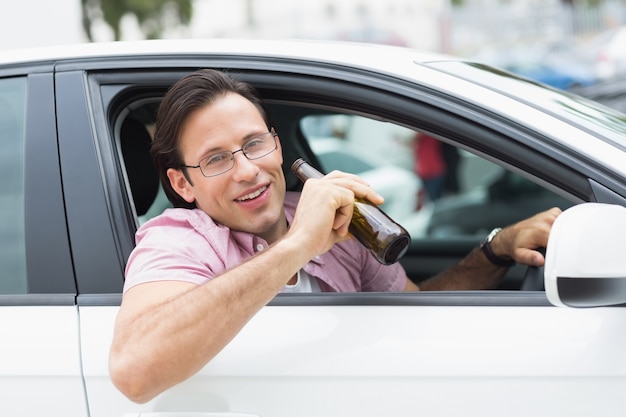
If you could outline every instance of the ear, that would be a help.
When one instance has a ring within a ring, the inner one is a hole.
[[[195,201],[195,197],[192,190],[192,186],[187,179],[182,171],[178,169],[170,168],[167,171],[167,175],[169,179],[171,186],[176,193],[180,195],[183,199],[189,203],[193,203]]]

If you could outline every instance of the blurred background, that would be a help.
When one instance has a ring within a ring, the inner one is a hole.
[[[626,74],[626,0],[310,0],[306,2],[283,0],[25,0],[17,1],[1,0],[6,7],[0,18],[0,53],[16,48],[45,46],[55,44],[155,38],[299,38],[332,39],[400,45],[470,58],[498,66],[561,89],[569,89],[618,107],[624,105],[610,100],[618,82],[620,91],[626,91],[622,81]]]

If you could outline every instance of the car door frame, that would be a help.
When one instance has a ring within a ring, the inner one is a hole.
[[[575,159],[560,156],[551,160],[532,147],[538,144],[543,147],[550,139],[534,137],[533,133],[507,122],[499,115],[487,112],[476,106],[425,88],[413,86],[382,76],[307,62],[296,64],[274,59],[213,58],[199,57],[195,59],[188,58],[184,65],[179,62],[166,71],[167,60],[139,59],[120,60],[120,67],[141,67],[151,75],[136,78],[134,89],[145,85],[160,85],[164,87],[190,70],[202,67],[228,68],[236,75],[257,85],[267,100],[279,102],[285,100],[306,100],[308,105],[349,106],[354,112],[384,118],[408,127],[419,127],[433,134],[457,140],[457,146],[474,149],[491,159],[500,158],[507,167],[528,176],[525,172],[533,173],[535,182],[548,176],[577,201],[593,201],[597,199],[586,177],[575,169],[581,166]],[[117,151],[113,145],[105,142],[99,144],[100,154],[110,157],[101,161],[101,168],[107,177],[107,197],[111,216],[117,220],[114,224],[115,242],[120,260],[125,259],[133,248],[133,237],[127,232],[134,230],[135,224],[127,202],[129,197],[118,191],[123,181],[117,173],[120,166],[115,157]],[[478,243],[478,238],[454,242],[441,242],[425,240],[415,244],[416,253],[423,251],[429,259],[423,264],[432,264],[431,272],[458,259]],[[100,91],[100,83],[117,84],[122,90],[133,78],[123,79],[122,73],[110,72],[90,75],[90,95],[93,99],[94,110],[101,111],[107,121],[114,116],[102,107],[103,96],[115,93],[113,88]],[[102,118],[95,118],[93,122],[99,136],[111,137],[110,126],[97,126]],[[367,99],[376,95],[388,108],[372,106]],[[437,251],[442,258],[433,264],[433,247],[440,249],[445,246],[449,252]],[[294,151],[314,158],[310,150],[302,146]],[[518,155],[517,161],[509,160],[509,154]],[[288,183],[294,179],[286,172]],[[147,68],[163,68],[151,72]],[[341,81],[331,82],[329,76]],[[516,140],[502,140],[507,136]],[[290,92],[281,96],[283,89]],[[283,136],[285,128],[279,125]],[[394,82],[395,92],[389,85]],[[519,277],[521,271],[513,271]],[[407,268],[413,263],[406,261]],[[116,284],[119,288],[121,279]]]

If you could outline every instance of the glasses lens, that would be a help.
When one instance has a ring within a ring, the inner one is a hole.
[[[275,141],[274,134],[270,132],[268,133],[253,139],[246,143],[242,149],[243,152],[248,159],[258,159],[267,155],[275,150],[277,146]]]
[[[200,167],[202,172],[204,176],[213,176],[218,175],[231,169],[234,162],[234,158],[232,152],[222,152],[204,159],[200,163]]]

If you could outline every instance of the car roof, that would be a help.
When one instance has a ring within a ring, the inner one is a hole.
[[[436,53],[418,51],[410,48],[368,43],[326,40],[297,40],[207,39],[173,39],[169,40],[151,40],[68,44],[43,47],[9,50],[0,55],[0,66],[31,63],[55,62],[69,60],[78,60],[94,58],[156,56],[197,55],[207,54],[229,56],[249,56],[283,58],[348,65],[355,67],[383,69],[387,68],[392,69],[394,73],[408,64],[424,63],[436,61],[458,61],[458,58]]]
[[[483,109],[488,109],[531,126],[558,141],[568,137],[566,147],[575,148],[595,159],[612,166],[617,171],[626,173],[625,154],[611,151],[615,145],[624,146],[624,127],[619,114],[606,109],[598,109],[594,103],[582,103],[580,98],[573,99],[561,92],[518,80],[511,74],[502,78],[503,71],[460,58],[429,52],[421,52],[408,47],[330,40],[262,40],[240,39],[174,39],[73,44],[7,51],[0,55],[0,68],[24,65],[55,65],[65,63],[82,65],[86,63],[119,59],[145,59],[211,57],[258,58],[265,62],[296,61],[316,63],[317,68],[326,64],[353,70],[358,69],[414,83],[442,94],[447,94]],[[599,143],[593,138],[591,133],[605,136]],[[585,107],[585,112],[571,110],[581,106]],[[570,131],[570,135],[563,135],[564,130]],[[561,121],[556,123],[555,114]]]

